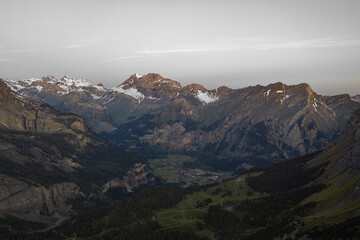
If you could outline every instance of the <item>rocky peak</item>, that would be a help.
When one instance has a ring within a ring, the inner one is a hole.
[[[66,76],[63,76],[59,82],[67,86],[78,88],[83,87],[87,87],[91,86],[91,82],[90,84],[86,79],[73,78]]]
[[[182,88],[181,84],[176,81],[167,78],[163,78],[160,74],[152,73],[143,76],[136,74],[131,75],[129,78],[116,88],[113,88],[114,91],[120,92],[138,99],[139,103],[146,97],[153,99],[158,98],[162,98],[166,99],[176,97]]]
[[[304,105],[306,105],[308,109],[313,109],[311,110],[317,111],[320,104],[325,106],[326,104],[322,96],[315,93],[309,85],[305,83],[294,85],[287,85],[280,82],[268,85],[263,87],[259,85],[254,87],[255,91],[259,91],[262,95],[268,99],[274,99],[278,103],[283,104],[283,102],[290,98],[302,100]]]
[[[180,89],[182,88],[181,84],[176,81],[167,78],[163,78],[160,74],[154,73],[150,73],[148,74],[143,76],[136,74],[131,75],[129,79],[127,79],[124,83],[119,86],[121,86],[125,89],[133,87],[139,89],[139,88],[146,89],[157,89],[170,88],[168,89],[175,88]]]
[[[47,75],[47,76],[41,78],[42,81],[45,82],[56,82],[57,81],[55,77],[51,75]]]
[[[276,91],[280,91],[285,89],[286,87],[287,89],[287,85],[286,85],[281,82],[276,82],[276,83],[268,85],[268,87],[269,87]]]
[[[203,85],[199,84],[192,83],[194,84],[190,84],[184,87],[183,90],[184,91],[188,92],[195,93],[198,91],[200,91],[204,93],[208,91],[207,90]]]
[[[216,91],[219,96],[227,94],[233,91],[231,88],[224,86],[222,86],[218,88],[217,87]]]
[[[91,93],[95,91],[96,92],[102,91],[103,93],[106,89],[104,87],[94,86],[89,82],[85,79],[73,78],[65,76],[60,79],[56,79],[53,75],[49,75],[39,79],[33,78],[16,81],[9,80],[5,82],[11,87],[12,91],[13,90],[20,93],[24,90],[30,90],[34,91],[41,92],[45,90],[49,90],[61,95],[64,95],[73,92],[90,91]]]
[[[216,90],[208,91],[203,85],[197,84],[191,84],[184,87],[182,92],[186,95],[191,95],[196,99],[200,101],[203,105],[206,104],[213,102],[217,100],[218,100],[218,96]]]

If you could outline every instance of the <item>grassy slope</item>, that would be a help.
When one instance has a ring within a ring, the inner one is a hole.
[[[190,230],[201,236],[203,235],[211,238],[212,231],[204,226],[203,217],[207,212],[210,206],[215,205],[219,205],[223,206],[231,204],[232,201],[241,201],[247,199],[252,199],[261,195],[253,191],[243,180],[247,177],[256,175],[260,173],[253,173],[251,174],[246,174],[239,177],[219,184],[215,186],[199,191],[187,196],[173,208],[159,210],[155,216],[160,225],[167,229]],[[211,199],[211,202],[205,206],[197,207],[198,203],[202,202],[207,199]],[[226,193],[231,192],[231,197]],[[237,178],[242,180],[237,182]]]
[[[309,202],[317,202],[317,205],[312,214],[304,218],[303,219],[307,226],[310,227],[335,221],[343,221],[350,217],[353,217],[355,214],[360,212],[360,199],[351,199],[350,196],[356,184],[360,179],[360,176],[356,170],[346,170],[336,168],[338,162],[347,152],[351,147],[350,140],[338,143],[331,146],[319,156],[311,161],[314,163],[330,160],[330,164],[326,168],[325,173],[321,181],[325,183],[328,187],[321,191],[310,196],[303,201],[303,205]]]

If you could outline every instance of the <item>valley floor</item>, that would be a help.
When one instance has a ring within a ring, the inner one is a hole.
[[[163,158],[149,159],[150,164],[154,171],[154,175],[160,178],[164,184],[180,184],[186,187],[193,185],[201,185],[224,181],[225,180],[230,178],[232,174],[231,172],[221,171],[216,172],[204,169],[187,167],[188,164],[197,161],[197,158],[185,155],[177,155],[173,154]]]

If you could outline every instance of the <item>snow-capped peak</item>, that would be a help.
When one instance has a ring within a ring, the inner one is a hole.
[[[93,93],[95,92],[98,96],[99,92],[106,92],[105,88],[101,86],[94,86],[89,82],[85,79],[72,78],[65,75],[62,79],[57,79],[50,75],[47,76],[40,79],[34,78],[19,80],[18,81],[8,80],[6,81],[11,89],[17,92],[25,88],[37,90],[38,92],[45,91],[55,91],[59,94],[63,95],[67,94],[71,92],[80,91],[87,91],[83,88],[95,87],[93,88],[97,90],[91,91]]]
[[[93,86],[85,79],[81,79],[73,78],[66,76],[65,76],[61,79],[60,83],[61,82],[65,85],[69,87],[71,87],[71,86],[80,88],[82,87],[86,87]]]

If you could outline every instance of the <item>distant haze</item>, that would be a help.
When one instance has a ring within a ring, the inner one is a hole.
[[[186,85],[194,82],[199,83],[210,89],[223,85],[236,88],[259,84],[265,85],[279,81],[289,84],[308,82],[315,91],[324,94],[348,93],[352,95],[360,93],[360,0],[295,0],[231,1],[203,0],[179,1],[165,0],[161,1],[77,0],[0,0],[0,77],[14,80],[33,77],[40,77],[50,74],[59,78],[65,75],[87,79],[94,84],[101,82],[108,86],[118,85],[134,73],[145,74],[149,72],[155,72]]]

